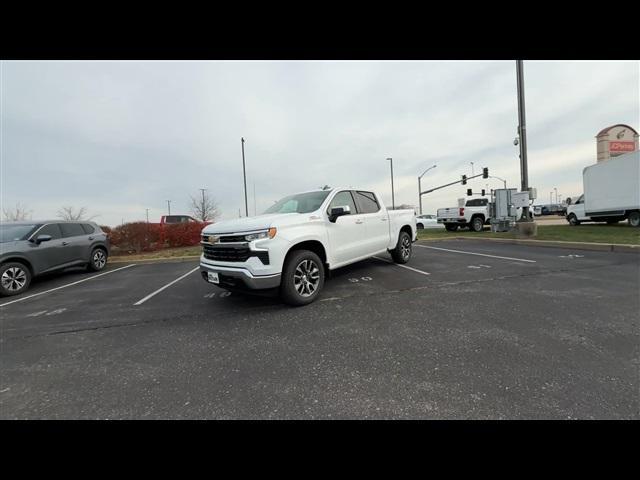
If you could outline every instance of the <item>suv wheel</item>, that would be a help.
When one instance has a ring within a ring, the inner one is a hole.
[[[104,249],[100,248],[95,248],[92,252],[90,261],[88,267],[88,271],[100,271],[104,269],[106,265],[107,261],[107,255]]]
[[[305,305],[314,301],[323,287],[324,283],[324,267],[318,255],[311,251],[305,250],[299,250],[292,253],[287,260],[283,269],[283,274],[281,284],[281,297],[286,304],[297,306]]]
[[[31,272],[24,264],[17,262],[11,262],[0,266],[0,294],[7,296],[17,295],[27,290],[30,284],[31,278]]]

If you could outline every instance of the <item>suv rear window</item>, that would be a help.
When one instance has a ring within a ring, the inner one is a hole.
[[[60,226],[62,233],[63,237],[67,237],[80,236],[85,235],[84,229],[81,224],[75,223],[61,223]]]
[[[356,197],[359,208],[359,212],[364,214],[369,213],[374,213],[379,211],[380,207],[376,199],[375,195],[371,192],[361,191],[356,191]]]
[[[95,229],[91,224],[83,223],[85,224],[81,224],[83,229],[86,234],[90,234],[95,233]]]

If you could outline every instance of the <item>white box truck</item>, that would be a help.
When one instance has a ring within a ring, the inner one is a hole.
[[[637,151],[612,158],[583,169],[583,194],[567,208],[567,221],[572,225],[577,225],[585,221],[615,223],[627,219],[632,226],[640,227],[640,152]]]

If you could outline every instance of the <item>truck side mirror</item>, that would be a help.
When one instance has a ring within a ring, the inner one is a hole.
[[[330,211],[329,217],[329,221],[333,223],[335,223],[338,217],[351,214],[349,206],[345,205],[345,206],[332,207]]]

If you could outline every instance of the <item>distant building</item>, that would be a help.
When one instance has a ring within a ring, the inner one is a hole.
[[[639,150],[639,135],[637,131],[628,125],[622,124],[616,124],[600,131],[596,136],[597,142],[597,163],[609,160],[610,158]]]

